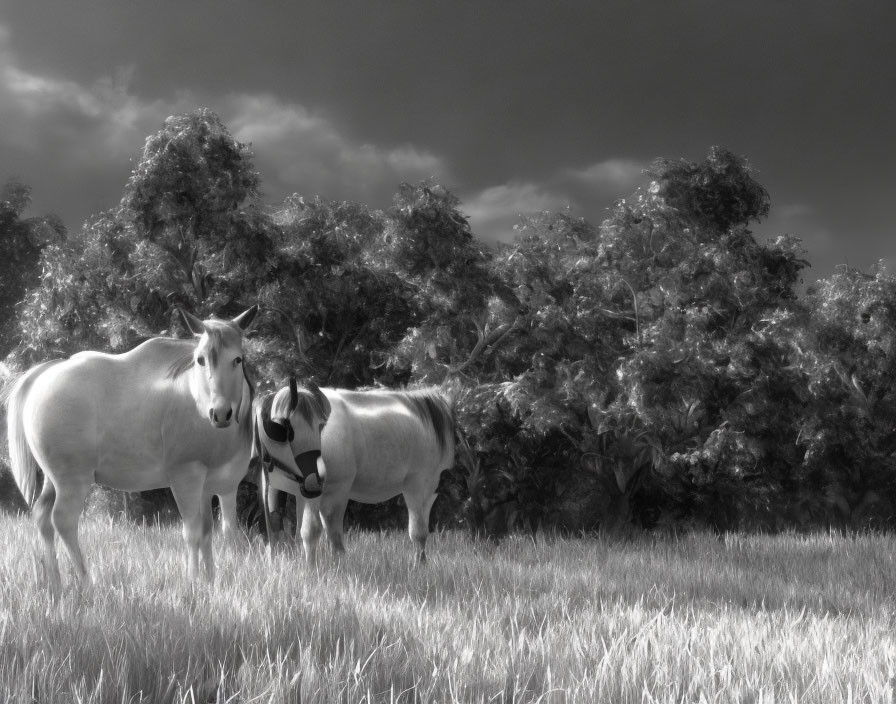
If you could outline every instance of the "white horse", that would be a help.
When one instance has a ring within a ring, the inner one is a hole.
[[[402,493],[409,513],[409,535],[416,544],[418,561],[424,562],[430,512],[441,472],[455,464],[454,417],[450,402],[435,389],[408,391],[350,391],[327,388],[322,390],[309,383],[309,390],[298,390],[293,379],[288,387],[255,404],[255,430],[261,445],[263,461],[262,477],[270,487],[265,496],[270,504],[278,490],[292,492],[304,505],[301,534],[307,561],[314,564],[322,522],[334,552],[343,552],[343,518],[349,499],[365,503],[379,503]]]
[[[4,392],[12,472],[18,486],[33,512],[45,549],[45,562],[52,588],[58,589],[61,583],[54,541],[57,532],[82,583],[89,578],[78,540],[78,522],[93,483],[131,492],[170,486],[182,517],[189,577],[195,579],[201,554],[208,580],[214,579],[211,496],[234,502],[239,482],[246,473],[252,442],[252,389],[242,366],[242,339],[259,309],[254,306],[232,320],[202,320],[180,311],[195,340],[153,338],[120,355],[83,351],[66,360],[51,361],[32,368]],[[44,472],[43,488],[35,503],[38,468]],[[225,525],[225,532],[236,527]]]

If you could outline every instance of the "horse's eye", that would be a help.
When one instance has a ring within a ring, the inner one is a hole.
[[[205,366],[205,358],[202,356],[201,356],[197,358],[197,363],[201,366]]]
[[[235,358],[233,363],[234,365],[234,367],[239,366],[242,362],[242,358],[240,357],[236,357],[238,358]]]

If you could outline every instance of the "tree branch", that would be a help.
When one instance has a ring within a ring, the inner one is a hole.
[[[633,299],[633,307],[635,318],[636,331],[638,339],[639,348],[643,344],[640,326],[637,295],[634,289],[625,277],[620,276],[620,278],[629,290]]]
[[[505,323],[489,333],[487,324],[483,327],[477,323],[477,342],[467,359],[462,363],[455,365],[446,365],[448,374],[451,375],[459,374],[473,364],[482,353],[486,346],[490,346],[490,351],[492,351],[516,328],[519,321],[519,316],[510,324]]]
[[[301,363],[307,367],[311,366],[310,362],[305,354],[304,343],[300,328],[295,324],[290,316],[286,312],[279,308],[275,307],[267,306],[265,310],[278,314],[288,325],[296,342],[298,354]]]

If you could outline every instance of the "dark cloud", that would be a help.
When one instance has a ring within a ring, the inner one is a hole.
[[[0,163],[34,187],[35,205],[62,213],[70,225],[115,202],[143,141],[172,112],[204,106],[215,109],[237,137],[252,140],[266,195],[273,201],[293,192],[359,200],[373,207],[386,207],[399,182],[432,176],[461,195],[478,231],[490,239],[511,231],[515,210],[566,206],[598,222],[614,200],[639,183],[634,171],[612,171],[614,165],[645,165],[658,156],[699,160],[714,143],[749,157],[772,196],[773,212],[756,233],[774,235],[781,227],[805,238],[818,275],[827,275],[847,250],[856,267],[896,257],[888,223],[896,142],[889,137],[896,111],[896,45],[892,40],[895,3],[789,2],[722,3],[706,0],[671,3],[548,3],[532,0],[509,3],[250,3],[236,2],[123,3],[110,0],[7,0],[0,9],[2,80],[0,87]]]

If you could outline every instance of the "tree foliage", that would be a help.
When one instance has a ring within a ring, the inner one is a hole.
[[[494,309],[506,293],[499,279],[491,273],[491,255],[473,236],[467,219],[459,209],[459,199],[443,186],[423,182],[417,187],[402,183],[396,195],[383,238],[382,264],[395,270],[414,294],[419,314],[395,348],[390,360],[391,367],[410,369],[415,382],[440,383],[448,376],[465,373],[477,362],[483,346],[494,336]]]
[[[224,314],[242,307],[242,298],[253,299],[252,288],[265,271],[264,254],[272,225],[248,199],[256,196],[258,180],[247,146],[234,141],[216,115],[205,109],[194,113],[169,117],[162,130],[147,139],[142,155],[124,189],[124,195],[118,207],[91,218],[77,234],[46,248],[41,259],[42,275],[40,285],[31,290],[20,318],[22,340],[19,355],[25,363],[86,349],[123,351],[170,326],[172,305],[178,304],[201,314],[213,312]]]
[[[713,149],[700,164],[656,162],[652,170],[653,181],[628,200],[620,201],[603,225],[594,263],[609,279],[623,282],[635,317],[636,332],[629,337],[630,350],[619,360],[616,370],[618,385],[611,402],[597,409],[601,428],[629,428],[656,450],[648,477],[663,496],[705,494],[706,520],[722,528],[737,517],[730,515],[750,501],[762,502],[770,492],[768,466],[782,460],[777,454],[781,425],[758,426],[778,419],[774,413],[757,414],[759,407],[784,408],[788,399],[764,396],[793,386],[771,387],[770,379],[780,380],[780,355],[775,338],[763,335],[761,321],[787,310],[794,299],[800,269],[805,265],[798,241],[787,236],[760,246],[747,227],[768,212],[768,195],[753,179],[747,163],[724,150]],[[698,508],[683,506],[691,513]]]
[[[702,163],[656,161],[648,174],[654,179],[628,199],[618,202],[607,220],[596,228],[565,213],[540,213],[521,220],[518,239],[495,258],[495,270],[518,299],[512,332],[478,378],[491,384],[487,402],[515,422],[485,423],[475,411],[467,425],[483,468],[491,457],[502,466],[492,474],[495,506],[515,496],[524,515],[551,514],[554,525],[622,527],[635,518],[646,524],[696,517],[722,527],[738,520],[738,513],[769,513],[769,498],[797,461],[794,423],[781,421],[798,401],[795,374],[782,380],[780,343],[760,322],[790,309],[804,260],[797,240],[785,237],[761,246],[751,235],[748,224],[768,213],[768,197],[743,160],[715,147]],[[765,395],[755,390],[756,383],[764,384]],[[782,455],[781,444],[793,448]]]
[[[896,467],[893,429],[896,424],[896,398],[893,393],[896,369],[896,279],[880,267],[869,275],[843,266],[834,276],[822,281],[807,294],[801,319],[790,325],[786,339],[791,347],[793,363],[805,381],[805,402],[799,415],[800,446],[806,452],[802,469],[806,485],[816,491],[801,493],[799,508],[804,516],[857,527],[891,521],[896,509]]]
[[[381,258],[386,221],[383,212],[369,210],[356,203],[304,198],[296,195],[287,199],[274,215],[280,232],[271,255],[274,276],[259,292],[259,302],[276,317],[294,349],[294,355],[284,359],[280,375],[296,371],[330,385],[353,388],[378,382],[395,384],[395,378],[386,367],[387,353],[420,314],[413,288]]]
[[[4,186],[0,199],[0,352],[4,357],[15,345],[18,337],[15,321],[15,309],[29,288],[34,286],[40,276],[39,264],[41,253],[44,248],[61,240],[65,234],[65,228],[56,216],[22,217],[31,201],[31,188],[14,180],[9,180]]]
[[[122,351],[157,333],[179,334],[170,317],[173,306],[225,317],[257,301],[263,308],[247,354],[260,388],[279,387],[292,372],[340,388],[442,384],[455,400],[459,434],[458,466],[443,476],[435,518],[445,523],[465,522],[481,534],[500,535],[512,527],[610,530],[698,522],[725,528],[891,524],[896,504],[894,469],[896,282],[882,268],[868,275],[846,268],[802,294],[799,283],[806,262],[798,239],[786,235],[760,244],[749,228],[769,213],[770,199],[744,158],[714,146],[700,162],[656,160],[638,191],[614,205],[605,221],[596,226],[565,211],[533,213],[520,218],[514,241],[491,251],[476,238],[455,194],[436,183],[401,184],[388,211],[295,194],[276,206],[258,202],[260,180],[247,145],[235,141],[215,113],[201,110],[169,118],[160,131],[149,137],[117,207],[95,216],[69,236],[54,218],[22,218],[29,190],[11,181],[0,204],[0,313],[16,325],[0,330],[12,364],[21,366],[83,349]],[[400,500],[375,509],[349,508],[351,520],[399,524]]]

